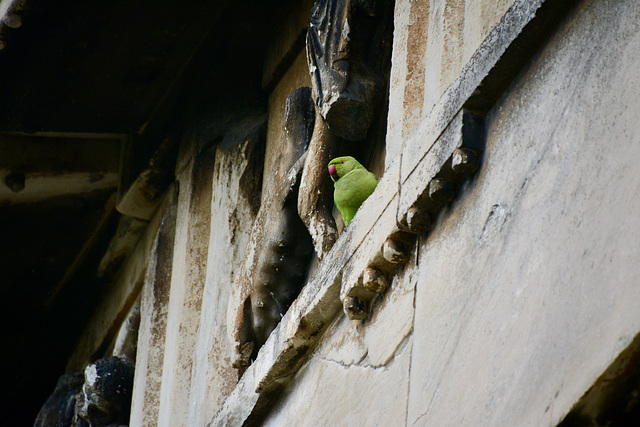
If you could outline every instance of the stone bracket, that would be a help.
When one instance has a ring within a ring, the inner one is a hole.
[[[477,170],[484,147],[484,122],[481,116],[466,110],[461,110],[454,118],[423,159],[409,175],[401,187],[397,186],[401,168],[400,160],[395,162],[388,168],[375,193],[365,203],[354,220],[374,224],[363,239],[356,252],[344,269],[340,296],[345,314],[352,320],[364,320],[368,318],[374,301],[386,290],[388,283],[398,267],[408,262],[408,254],[415,241],[417,233],[429,231],[439,210],[452,201],[462,182]],[[381,204],[381,199],[392,199],[377,218],[370,218],[376,210],[367,207]]]
[[[481,155],[484,150],[485,133],[484,128],[484,119],[475,113],[463,109],[457,113],[449,125],[433,145],[425,157],[408,176],[399,190],[400,197],[397,220],[400,227],[413,232],[429,231],[437,213],[444,205],[452,201],[456,191],[462,181],[472,174],[479,167]]]

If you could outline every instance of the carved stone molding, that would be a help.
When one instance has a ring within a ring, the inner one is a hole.
[[[390,28],[389,19],[385,19],[393,8],[393,1],[357,0],[317,0],[313,7],[307,37],[307,54],[315,101],[329,128],[338,136],[347,140],[356,141],[364,139],[373,120],[376,103],[380,96],[380,75],[385,39],[385,35]]]
[[[317,112],[313,135],[309,147],[302,174],[298,199],[298,213],[305,224],[313,240],[315,252],[318,259],[322,260],[338,238],[338,230],[332,214],[333,198],[333,184],[329,176],[326,172],[326,166],[336,151],[336,139],[329,130],[321,115]]]
[[[380,230],[370,234],[345,270],[342,280],[341,297],[345,313],[351,320],[363,320],[368,318],[374,302],[386,289],[386,282],[391,279],[398,267],[408,262],[408,254],[415,241],[417,234],[430,231],[437,215],[444,206],[452,202],[461,184],[477,170],[484,147],[484,123],[483,118],[467,110],[462,110],[453,119],[445,131],[434,143],[426,161],[420,163],[413,181],[402,187],[394,199],[393,205],[397,207],[397,219],[389,218],[384,222],[387,226],[385,231]],[[393,175],[400,172],[401,167],[397,164],[386,171]],[[381,186],[391,187],[395,184],[386,180]]]

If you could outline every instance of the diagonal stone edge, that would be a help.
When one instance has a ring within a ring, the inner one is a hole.
[[[391,205],[398,193],[387,190],[387,186],[380,185],[361,209],[370,209],[369,218],[377,218],[373,223],[358,221],[358,215],[354,218],[353,225],[345,230],[262,348],[254,362],[247,370],[209,425],[214,426],[237,425],[260,421],[269,411],[271,404],[290,381],[320,340],[325,330],[341,313],[340,291],[343,271],[370,231]],[[382,177],[396,184],[396,191],[400,191],[409,176],[430,152],[435,143],[463,107],[478,94],[478,90],[491,71],[517,39],[525,27],[533,21],[543,4],[562,5],[558,8],[566,14],[578,0],[569,0],[563,4],[561,0],[516,0],[497,25],[484,40],[463,69],[460,75],[447,89],[434,107],[405,145],[398,164],[392,163],[387,169],[399,168],[398,175]]]

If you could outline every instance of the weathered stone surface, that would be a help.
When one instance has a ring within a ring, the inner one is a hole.
[[[240,273],[234,283],[234,296],[230,302],[230,310],[235,339],[238,344],[238,354],[233,364],[242,371],[248,366],[247,353],[253,358],[300,291],[305,281],[310,259],[313,253],[313,245],[310,235],[297,213],[298,192],[308,141],[301,137],[289,139],[272,164],[272,173],[264,187],[262,202],[251,232],[251,236],[242,261]],[[285,115],[285,125],[293,126],[295,121],[301,126],[308,126],[304,119],[306,108],[293,108],[298,113]],[[290,100],[300,104],[302,90],[297,92]],[[296,129],[295,134],[308,135],[306,129]],[[246,350],[252,345],[252,353]]]
[[[123,215],[120,219],[116,233],[112,239],[107,250],[99,264],[97,272],[99,277],[106,277],[113,280],[126,258],[133,249],[142,235],[146,226],[148,225],[148,221],[139,220],[139,219]]]
[[[640,10],[631,0],[613,8],[604,2],[584,2],[552,40],[552,44],[533,61],[487,116],[487,142],[482,165],[474,179],[462,184],[458,197],[434,219],[434,229],[425,242],[421,234],[415,255],[393,280],[385,298],[375,306],[370,321],[350,322],[343,318],[326,333],[314,353],[289,384],[267,422],[297,424],[314,417],[333,423],[325,406],[337,407],[341,416],[351,417],[353,401],[366,404],[380,395],[361,383],[356,373],[377,346],[362,344],[375,328],[379,335],[372,342],[389,344],[374,357],[383,361],[395,353],[399,337],[411,346],[411,360],[406,371],[411,379],[399,424],[555,425],[640,329],[633,307],[640,296],[634,279],[638,274],[634,256],[638,237],[636,217],[628,213],[638,211],[636,153],[639,145],[637,79],[639,36],[636,24]],[[401,200],[406,196],[416,201],[439,170],[420,181],[410,174],[437,162],[439,168],[455,155],[456,145],[443,157],[433,145],[454,118],[508,45],[535,15],[541,3],[517,1],[472,60],[419,128],[435,133],[425,142],[417,132],[409,142],[425,156],[406,158],[411,166],[403,173],[398,164],[394,182],[400,184],[400,200],[382,185],[372,197],[371,211],[355,219],[328,256],[332,266],[322,263],[311,279],[311,286],[322,278],[331,284],[322,290],[322,299],[335,290],[335,281],[355,284],[369,264],[370,246],[396,226],[385,211],[406,212],[414,206]],[[304,291],[265,346],[213,423],[221,426],[224,420],[248,420],[252,412],[265,414],[264,394],[283,385],[295,371],[301,360],[291,354],[306,353],[315,342],[303,333],[302,313],[322,311],[312,305],[317,301]],[[394,306],[396,285],[407,274],[417,291],[403,293]],[[403,382],[403,376],[397,373],[388,383]],[[381,403],[371,413],[386,415]],[[346,381],[333,368],[345,369]],[[328,396],[323,394],[325,389],[339,390]],[[615,150],[607,141],[616,140]],[[363,374],[369,381],[375,374]]]
[[[395,3],[393,45],[391,60],[392,64],[390,77],[388,119],[386,132],[387,136],[385,158],[385,165],[389,165],[401,151],[407,136],[418,123],[422,115],[422,106],[424,95],[424,84],[426,63],[425,54],[428,30],[430,19],[429,11],[431,2],[413,2],[406,0],[397,0]]]
[[[323,259],[338,238],[338,230],[332,214],[333,198],[333,184],[325,169],[336,151],[336,139],[329,130],[321,115],[316,114],[313,136],[309,147],[302,174],[298,199],[298,213],[305,224],[313,240],[315,252],[318,259]]]
[[[637,184],[640,140],[638,82],[640,33],[636,24],[640,14],[637,2],[625,1],[612,8],[605,2],[586,2],[559,32],[563,37],[554,39],[491,112],[487,122],[487,148],[481,171],[465,196],[434,230],[420,252],[420,278],[417,290],[408,423],[424,424],[519,425],[556,425],[640,329],[637,316],[631,316],[639,299],[637,253],[638,231],[637,216],[628,214],[640,209]]]
[[[311,239],[298,216],[296,206],[293,204],[299,192],[295,191],[288,196],[292,198],[291,202],[285,201],[283,206],[274,212],[269,224],[261,224],[265,229],[265,233],[258,249],[261,253],[257,265],[253,264],[251,303],[252,334],[254,347],[252,357],[256,355],[258,350],[264,343],[281,318],[299,293],[305,282],[310,260],[313,252]],[[269,208],[278,209],[273,204]]]
[[[335,139],[328,130],[322,118],[317,112],[311,94],[311,88],[305,87],[294,90],[287,98],[284,126],[291,145],[303,144],[307,148],[297,196],[297,213],[305,225],[313,241],[315,252],[318,259],[322,259],[332,246],[337,238],[337,231],[331,211],[332,203],[331,181],[324,171],[327,163],[335,151]]]
[[[330,129],[336,135],[347,140],[356,141],[364,139],[374,117],[374,110],[380,97],[380,73],[386,33],[391,28],[390,11],[391,2],[344,0],[319,0],[313,5],[307,38],[307,55],[316,104]]]
[[[475,150],[464,147],[459,147],[453,153],[451,163],[451,168],[456,174],[465,175],[475,172],[479,166],[479,153]]]
[[[175,187],[170,187],[165,200],[152,220],[151,224],[159,223],[156,228],[157,232],[150,238],[152,245],[150,251],[139,255],[144,256],[145,266],[144,284],[141,295],[141,316],[135,367],[136,366],[130,423],[134,426],[155,426],[158,418],[163,364],[166,339],[167,313],[170,291],[177,204],[177,192]]]
[[[348,259],[348,251],[340,250],[341,245],[351,241],[350,231],[343,234],[326,258],[317,268],[281,321],[260,351],[258,358],[248,368],[233,391],[211,421],[211,426],[225,426],[231,423],[241,423],[248,419],[260,420],[264,416],[272,400],[282,389],[304,361],[307,355],[321,337],[322,333],[339,312],[341,308],[339,296],[341,270]]]
[[[303,50],[301,50],[281,80],[269,95],[268,110],[266,143],[265,147],[262,186],[262,199],[266,197],[267,193],[266,189],[272,179],[281,179],[280,175],[286,174],[288,170],[277,164],[277,158],[282,157],[293,163],[298,159],[300,155],[291,152],[292,146],[289,141],[285,128],[286,106],[286,100],[292,92],[302,87],[307,87],[311,86],[306,58]]]
[[[354,230],[350,239],[351,247],[357,248],[344,267],[342,277],[341,298],[344,302],[345,298],[355,296],[361,299],[370,310],[377,293],[370,290],[366,284],[363,276],[371,269],[379,270],[383,274],[390,277],[396,272],[398,265],[407,262],[407,253],[415,239],[415,235],[401,230],[395,220],[398,209],[397,184],[400,163],[396,161],[389,167],[373,193],[362,205],[353,220],[358,226],[348,228]],[[388,242],[394,242],[390,247]],[[389,250],[394,247],[394,251]]]
[[[316,351],[326,358],[340,361],[345,364],[357,364],[382,367],[393,359],[399,347],[403,345],[413,331],[414,307],[414,291],[417,284],[418,271],[412,262],[407,268],[394,277],[386,294],[376,302],[371,309],[370,318],[364,322],[349,322],[345,319],[339,320],[331,331],[333,336],[326,335]]]
[[[227,309],[232,292],[232,284],[239,274],[238,261],[244,254],[256,213],[256,197],[259,193],[262,181],[261,163],[263,159],[262,141],[256,138],[248,138],[229,144],[223,144],[216,149],[212,183],[211,220],[208,248],[206,281],[204,289],[192,368],[189,412],[186,425],[206,425],[238,380],[237,370],[232,367],[230,361],[236,357],[235,331],[227,320]]]
[[[383,293],[388,287],[388,282],[384,273],[377,269],[369,267],[363,273],[363,284],[365,288],[373,292],[378,293]]]
[[[200,318],[203,290],[206,279],[210,229],[212,186],[215,151],[198,138],[198,143],[190,142],[190,149],[181,149],[179,165],[183,165],[182,169],[176,172],[176,178],[180,189],[178,197],[176,233],[174,239],[170,295],[167,310],[166,339],[162,372],[162,382],[158,420],[158,426],[178,427],[187,425],[189,395],[192,379],[193,349],[196,344],[197,330]],[[263,118],[259,117],[256,122],[247,121],[243,123],[249,135],[260,133],[263,128]],[[228,134],[235,133],[233,128]]]
[[[141,315],[140,310],[140,303],[136,303],[132,308],[129,314],[123,323],[119,333],[116,338],[113,351],[113,355],[129,360],[133,364],[135,364]]]
[[[340,317],[330,326],[316,350],[289,385],[282,397],[265,420],[266,425],[314,424],[337,425],[406,425],[406,404],[409,393],[408,384],[412,341],[414,288],[417,276],[405,274],[400,274],[386,296],[385,300],[375,307],[371,319],[363,323],[350,321],[345,317]],[[328,412],[327,407],[334,408]]]
[[[405,143],[419,127],[421,122],[430,112],[450,85],[459,77],[461,71],[510,7],[516,2],[512,0],[498,0],[489,2],[455,1],[421,1],[397,0],[395,7],[392,66],[386,153],[386,162],[387,166],[401,152]]]
[[[364,364],[344,364],[340,361],[318,357],[311,358],[294,382],[290,392],[285,392],[281,404],[276,405],[264,424],[268,426],[295,425],[406,425],[406,401],[408,382],[406,378],[410,360],[410,339],[397,352],[394,359],[384,366],[371,366]]]
[[[310,87],[300,87],[291,92],[286,100],[284,119],[284,129],[288,138],[290,139],[290,144],[294,146],[301,146],[303,151],[307,149],[311,140],[316,116]]]
[[[500,21],[491,31],[474,52],[459,72],[457,78],[437,97],[438,101],[421,120],[420,124],[406,141],[402,153],[403,160],[401,174],[403,182],[419,163],[439,136],[449,124],[453,117],[459,112],[463,105],[479,87],[479,85],[522,31],[534,18],[541,5],[540,1],[517,0],[509,9]]]
[[[363,320],[368,318],[369,306],[369,302],[370,298],[366,300],[363,297],[350,295],[343,298],[343,309],[345,313],[350,320]]]
[[[463,109],[453,119],[431,147],[428,154],[404,180],[400,197],[398,221],[402,224],[407,223],[406,216],[410,208],[415,208],[423,214],[435,217],[440,209],[454,198],[457,185],[466,178],[478,168],[481,154],[484,149],[484,120],[475,114]],[[427,187],[423,184],[428,181]],[[463,152],[466,156],[462,157]]]
[[[382,248],[382,254],[385,260],[393,264],[403,264],[407,262],[408,258],[408,254],[404,244],[400,241],[392,238],[389,238],[383,243]]]
[[[399,169],[397,162],[394,171],[385,175],[372,195],[363,203],[351,226],[346,229],[324,260],[312,274],[304,288],[260,351],[257,358],[246,371],[233,392],[211,422],[212,426],[222,426],[238,420],[249,420],[256,423],[265,416],[273,399],[279,394],[304,362],[306,357],[315,346],[326,328],[342,309],[340,294],[341,285],[352,255],[361,253],[356,262],[363,266],[357,273],[363,272],[372,253],[380,254],[380,246],[390,231],[398,230],[395,226],[396,205],[389,202],[395,193]],[[411,327],[413,295],[403,294],[401,301],[405,308],[394,324],[404,330],[407,325]],[[386,348],[396,348],[398,343],[388,337],[383,340]],[[363,245],[371,226],[371,221],[376,223],[375,232],[367,243]],[[386,325],[377,330],[381,332],[388,331],[391,335],[397,330]],[[381,215],[386,215],[392,220],[380,221]],[[396,301],[395,297],[383,302]],[[359,278],[354,272],[354,280]]]
[[[411,231],[416,232],[425,232],[430,231],[433,227],[432,219],[429,214],[422,209],[415,206],[411,206],[407,211],[406,218],[407,226]]]

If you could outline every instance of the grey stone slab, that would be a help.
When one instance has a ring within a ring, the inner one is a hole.
[[[640,330],[640,322],[634,314],[640,295],[637,280],[640,274],[637,261],[639,236],[637,214],[640,204],[638,157],[640,150],[638,76],[640,41],[638,2],[593,2],[587,2],[568,20],[554,40],[527,69],[488,115],[485,160],[479,173],[421,248],[420,277],[417,289],[408,425],[555,425]]]

